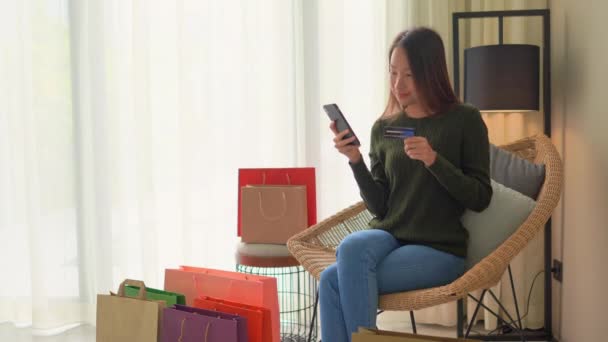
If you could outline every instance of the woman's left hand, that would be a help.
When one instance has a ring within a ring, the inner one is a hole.
[[[407,155],[412,159],[418,160],[422,161],[425,165],[427,167],[431,166],[436,160],[437,154],[430,145],[428,141],[425,137],[415,136],[404,139],[404,150]]]

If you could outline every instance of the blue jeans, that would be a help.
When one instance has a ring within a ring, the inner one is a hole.
[[[464,271],[464,259],[423,245],[401,245],[390,233],[377,229],[354,232],[347,236],[337,248],[337,261],[321,273],[319,289],[320,317],[323,342],[350,342],[352,333],[357,331],[359,326],[375,328],[379,294],[399,292],[445,285],[462,275]]]

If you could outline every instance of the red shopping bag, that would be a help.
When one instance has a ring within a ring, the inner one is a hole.
[[[259,185],[263,184],[270,185],[306,185],[307,221],[309,227],[317,223],[316,200],[316,191],[315,168],[311,167],[305,168],[247,168],[239,169],[238,180],[238,186],[237,235],[241,237],[241,188],[247,185]]]
[[[182,266],[178,269],[165,269],[165,290],[185,294],[187,305],[193,306],[195,297],[208,296],[223,300],[269,309],[272,329],[272,342],[280,342],[280,328],[278,299],[276,278],[253,275],[235,272],[187,266]]]
[[[272,328],[270,318],[270,311],[267,309],[235,302],[225,301],[219,299],[206,296],[195,298],[194,303],[194,307],[237,315],[247,319],[247,334],[249,342],[259,342],[270,341],[272,338]]]

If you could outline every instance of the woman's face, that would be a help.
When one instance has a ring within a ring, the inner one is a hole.
[[[393,95],[398,101],[402,108],[417,106],[420,104],[416,90],[414,79],[410,67],[407,55],[404,49],[400,47],[396,47],[391,54],[389,70],[390,74],[390,81],[391,91]]]

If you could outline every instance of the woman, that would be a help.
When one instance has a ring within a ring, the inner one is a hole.
[[[333,122],[330,127],[335,135],[335,148],[348,158],[362,197],[374,218],[370,223],[372,229],[354,233],[346,237],[337,249],[337,261],[320,274],[320,300],[322,340],[328,342],[350,341],[351,335],[359,326],[375,328],[379,294],[407,291],[446,285],[463,274],[468,235],[459,220],[465,209],[480,211],[488,207],[492,194],[489,173],[489,145],[487,129],[478,110],[470,106],[459,103],[449,83],[443,43],[439,35],[429,28],[417,28],[399,33],[389,50],[390,94],[385,111],[372,127],[370,150],[370,169],[365,165],[358,147],[349,144],[355,137],[343,139],[347,131],[337,132]],[[385,130],[388,126],[413,128],[416,135],[405,139],[385,137]]]

